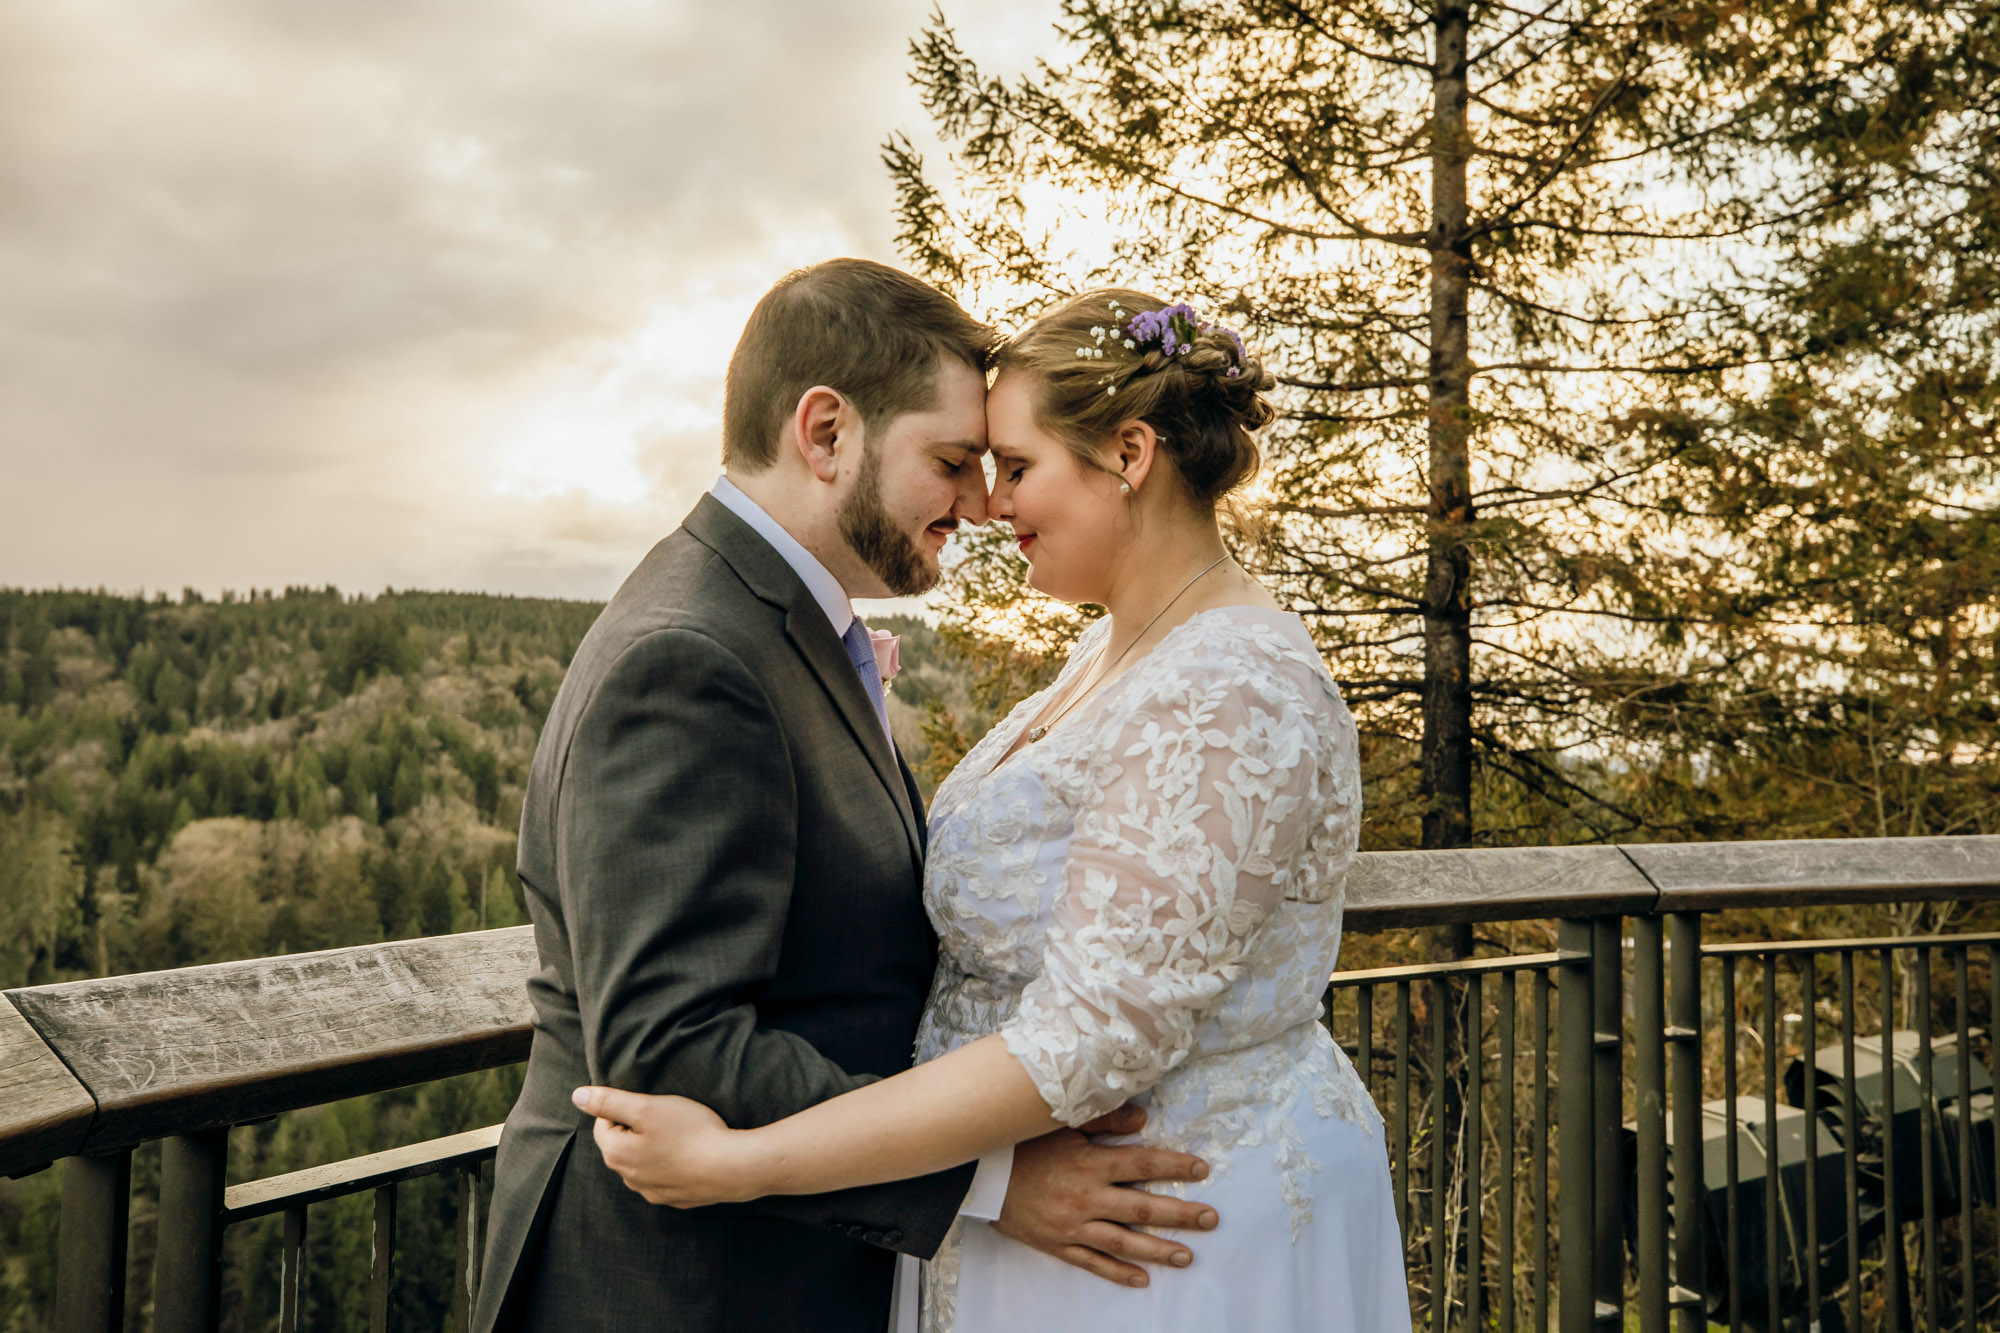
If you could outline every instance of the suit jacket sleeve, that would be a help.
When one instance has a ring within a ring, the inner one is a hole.
[[[795,869],[797,821],[789,758],[769,700],[743,663],[705,634],[670,628],[641,638],[621,655],[583,709],[565,765],[556,814],[559,895],[567,924],[588,1070],[599,1085],[701,1100],[735,1128],[763,1125],[874,1080],[845,1072],[795,1033],[761,1027],[754,1001],[777,967]],[[765,1198],[745,1208],[808,1222],[925,1258],[932,1254],[966,1194],[974,1166],[828,1195]]]

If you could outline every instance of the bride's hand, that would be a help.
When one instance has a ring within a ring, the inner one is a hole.
[[[748,1135],[731,1130],[715,1112],[698,1102],[675,1096],[639,1094],[603,1087],[582,1087],[571,1096],[578,1108],[595,1117],[594,1136],[606,1164],[619,1174],[627,1186],[651,1203],[684,1208],[755,1198],[762,1192],[749,1184],[751,1160],[744,1143]]]

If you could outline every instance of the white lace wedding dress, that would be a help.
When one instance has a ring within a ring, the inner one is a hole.
[[[1358,1333],[1411,1328],[1404,1271],[1380,1119],[1358,1074],[1318,1021],[1321,996],[1338,950],[1345,874],[1356,849],[1360,796],[1355,727],[1302,623],[1289,613],[1235,606],[1196,614],[1036,743],[1008,755],[1023,731],[1097,654],[1108,626],[1092,626],[1051,689],[1024,702],[979,743],[940,788],[933,806],[924,899],[941,941],[939,972],[916,1042],[919,1061],[999,1031],[1061,1121],[1077,1126],[1130,1100],[1148,1107],[1149,1124],[1134,1140],[1199,1154],[1213,1174],[1198,1186],[1157,1186],[1216,1206],[1219,1229],[1181,1234],[1197,1256],[1189,1270],[1156,1269],[1146,1289],[1120,1288],[962,1218],[921,1277],[924,1332],[1314,1329]],[[906,1299],[896,1324],[911,1333],[917,1320]]]

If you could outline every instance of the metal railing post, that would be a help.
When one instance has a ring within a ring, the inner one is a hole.
[[[1540,1333],[1546,1333],[1550,1326],[1550,1242],[1555,1223],[1549,1206],[1550,1126],[1549,1067],[1551,978],[1547,971],[1537,970],[1533,978],[1534,1075],[1532,1093],[1530,1175],[1532,1214],[1534,1221],[1532,1242],[1533,1304],[1530,1326]]]
[[[455,1231],[455,1255],[456,1271],[453,1285],[452,1328],[462,1333],[469,1333],[477,1301],[483,1241],[480,1168],[478,1164],[460,1167],[456,1174],[458,1204]]]
[[[398,1201],[396,1184],[391,1183],[375,1188],[370,1270],[369,1323],[370,1333],[389,1333],[394,1313],[394,1272]]]
[[[1623,1120],[1623,995],[1622,916],[1609,916],[1593,920],[1592,955],[1593,1140],[1596,1157],[1593,1196],[1594,1315],[1598,1328],[1616,1330],[1622,1327],[1624,1266],[1622,1236],[1623,1163],[1620,1136]]]
[[[1904,1190],[1898,1183],[1898,1154],[1895,1150],[1895,1126],[1897,1106],[1896,1078],[1892,1076],[1892,1036],[1895,1026],[1896,981],[1891,948],[1878,950],[1882,1079],[1880,1083],[1884,1150],[1882,1154],[1882,1188],[1887,1210],[1885,1215],[1883,1291],[1886,1297],[1883,1327],[1901,1329],[1911,1327],[1902,1208]]]
[[[1466,1068],[1462,1137],[1464,1147],[1461,1195],[1465,1281],[1464,1294],[1464,1327],[1471,1329],[1484,1328],[1483,1243],[1485,1219],[1483,1181],[1483,978],[1475,973],[1465,977],[1463,1034]]]
[[[1657,915],[1633,918],[1634,941],[1633,1012],[1636,1103],[1636,1250],[1640,1333],[1667,1333],[1668,1308],[1666,1110],[1665,1097],[1666,1027],[1662,920]]]
[[[308,1217],[307,1206],[299,1205],[284,1210],[282,1226],[279,1316],[279,1333],[297,1333],[305,1326],[306,1316],[304,1307],[307,1288],[304,1279]]]
[[[72,1333],[115,1333],[123,1327],[130,1200],[131,1152],[127,1150],[101,1157],[71,1156],[61,1164],[61,1205],[54,1327]]]
[[[221,1242],[228,1129],[217,1129],[163,1139],[155,1286],[154,1333],[211,1333],[219,1321]]]
[[[1431,1247],[1432,1333],[1447,1333],[1452,1289],[1447,1215],[1450,1202],[1449,1175],[1451,1140],[1448,1134],[1450,1025],[1453,1000],[1449,975],[1438,975],[1431,980],[1432,1020],[1430,1063],[1433,1080],[1430,1101],[1430,1136],[1429,1223]]]
[[[1559,998],[1558,1079],[1559,1263],[1558,1326],[1561,1333],[1593,1333],[1595,1325],[1593,1231],[1595,1205],[1594,1172],[1596,1155],[1592,1082],[1594,1064],[1592,923],[1587,919],[1563,919],[1559,924]]]
[[[1703,1093],[1701,985],[1701,917],[1694,913],[1674,913],[1667,920],[1670,954],[1669,1026],[1666,1035],[1671,1048],[1674,1288],[1671,1298],[1678,1333],[1704,1333],[1707,1322],[1706,1257],[1703,1215],[1706,1190],[1701,1127]]]

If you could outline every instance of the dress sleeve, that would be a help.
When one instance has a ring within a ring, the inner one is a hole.
[[[1254,938],[1300,869],[1300,849],[1325,817],[1316,723],[1289,682],[1253,664],[1203,660],[1178,665],[1143,685],[1141,702],[1102,723],[1079,779],[1085,798],[1072,839],[1065,878],[1054,907],[1041,973],[1024,991],[1019,1012],[1002,1030],[1005,1040],[1059,1120],[1078,1126],[1149,1090],[1187,1057],[1197,1033],[1241,972]]]

